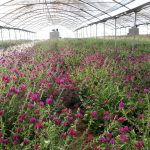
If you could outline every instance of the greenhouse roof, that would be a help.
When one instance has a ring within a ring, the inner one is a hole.
[[[148,11],[150,13],[149,4],[150,0],[93,0],[2,0],[0,3],[0,27],[7,28],[20,29],[37,32],[42,28],[52,25],[61,25],[73,30],[97,23],[103,22],[109,19],[108,23],[112,24],[111,19],[119,16],[117,23],[119,29],[126,26],[130,26],[133,24],[134,16],[133,12],[138,11],[137,20],[137,25],[146,24],[150,23],[150,19]]]

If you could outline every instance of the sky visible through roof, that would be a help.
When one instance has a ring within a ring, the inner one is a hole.
[[[20,5],[21,7],[23,3],[31,3],[36,1],[34,0],[29,0],[31,1],[24,0],[26,1],[20,0],[14,0],[13,5],[10,6],[8,2],[12,1],[10,0],[4,0],[0,1],[0,23],[1,26],[5,26],[6,25],[5,22],[6,22],[11,25],[17,25],[17,22],[20,18],[18,16],[13,20],[11,21],[9,17],[7,17],[6,13],[9,12],[13,11],[15,7],[15,9],[20,8]],[[74,37],[74,35],[73,31],[69,30],[72,28],[66,28],[67,26],[66,22],[65,24],[59,25],[51,25],[45,24],[46,27],[43,27],[37,30],[36,38],[42,39],[46,39],[49,38],[49,32],[53,29],[54,29],[58,28],[60,32],[60,36],[64,38],[67,37]],[[101,15],[98,17],[94,18],[91,17],[89,21],[82,21],[84,22],[79,25],[83,26],[84,26],[88,24],[108,17],[109,15],[114,16],[129,9],[132,9],[145,3],[150,2],[149,0],[134,0],[134,1],[126,5],[126,7],[122,7],[110,13]],[[111,23],[111,28],[110,26],[106,24],[106,35],[110,35],[114,34],[114,30],[112,30],[113,24],[113,20]],[[98,36],[102,36],[103,32],[103,24],[98,24]],[[143,34],[147,34],[147,26],[140,26],[140,33]],[[124,29],[122,29],[122,31],[117,30],[118,35],[125,34],[127,34],[128,30],[128,28]],[[3,33],[4,39],[8,39],[9,37],[8,31],[7,30],[3,30]],[[92,35],[94,38],[96,30],[94,24],[92,27]],[[114,0],[117,2],[127,3],[130,0]],[[14,32],[12,31],[10,31],[11,35],[11,38],[14,39],[15,37]],[[87,37],[90,33],[89,32],[89,28],[87,28]],[[42,22],[41,18],[37,19],[37,21],[42,23]],[[20,25],[23,25],[20,27],[25,27],[23,21],[22,24],[19,22]],[[29,24],[29,28],[30,26],[30,20],[29,18],[27,25]],[[91,0],[91,2],[95,2],[97,0]],[[112,2],[114,1],[112,0],[107,0],[107,1]],[[27,9],[31,9],[32,6],[28,7],[30,8],[25,8]],[[58,24],[59,24],[60,19],[58,17]],[[17,31],[17,36],[18,38],[19,34]],[[102,1],[106,1],[106,0],[102,0]],[[5,6],[1,6],[2,4]],[[13,16],[13,12],[11,15]],[[65,25],[66,23],[66,27],[64,27]],[[40,2],[43,0],[39,1]],[[27,11],[29,10],[24,10]],[[30,14],[25,14],[28,15]],[[77,26],[79,27],[81,26]],[[85,3],[85,0],[84,1]],[[6,7],[7,6],[9,7]],[[94,15],[94,12],[93,13]]]

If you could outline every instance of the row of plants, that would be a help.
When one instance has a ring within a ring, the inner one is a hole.
[[[150,68],[150,54],[147,45],[143,46],[146,42],[140,41],[140,47],[133,50],[128,41],[120,41],[120,48],[114,48],[112,45],[114,41],[110,40],[106,41],[93,39],[76,40],[47,41],[37,43],[34,48],[21,52],[13,51],[8,55],[0,58],[0,102],[0,149],[5,150],[13,149],[14,150],[29,150],[33,149],[38,150],[124,150],[135,150],[137,149],[148,150],[150,147],[150,73],[148,68]],[[140,48],[145,47],[143,51]]]
[[[10,47],[10,46],[14,46],[19,45],[25,43],[30,42],[30,40],[13,40],[9,41],[7,40],[5,41],[1,41],[0,44],[0,49],[6,49]]]

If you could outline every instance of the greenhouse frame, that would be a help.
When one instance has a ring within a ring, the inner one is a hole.
[[[150,0],[0,0],[0,150],[150,150]]]

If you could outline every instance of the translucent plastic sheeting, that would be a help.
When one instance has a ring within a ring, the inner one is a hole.
[[[34,31],[38,31],[42,28],[52,25],[61,25],[66,27],[72,30],[74,30],[81,26],[88,25],[88,24],[96,22],[106,18],[110,18],[118,13],[126,11],[132,9],[130,4],[138,2],[140,0],[1,0],[0,3],[0,26],[6,26]],[[123,24],[124,26],[124,21],[127,25],[129,25],[133,22],[132,15],[130,16],[126,16],[119,21],[118,22],[117,27],[122,27]],[[148,15],[146,10],[143,10],[143,13],[141,13],[142,19],[139,19],[141,23],[146,22],[146,24],[149,19],[148,20]],[[143,1],[141,4],[148,2],[147,0]],[[140,18],[140,13],[139,16]],[[130,21],[125,21],[128,20]]]

